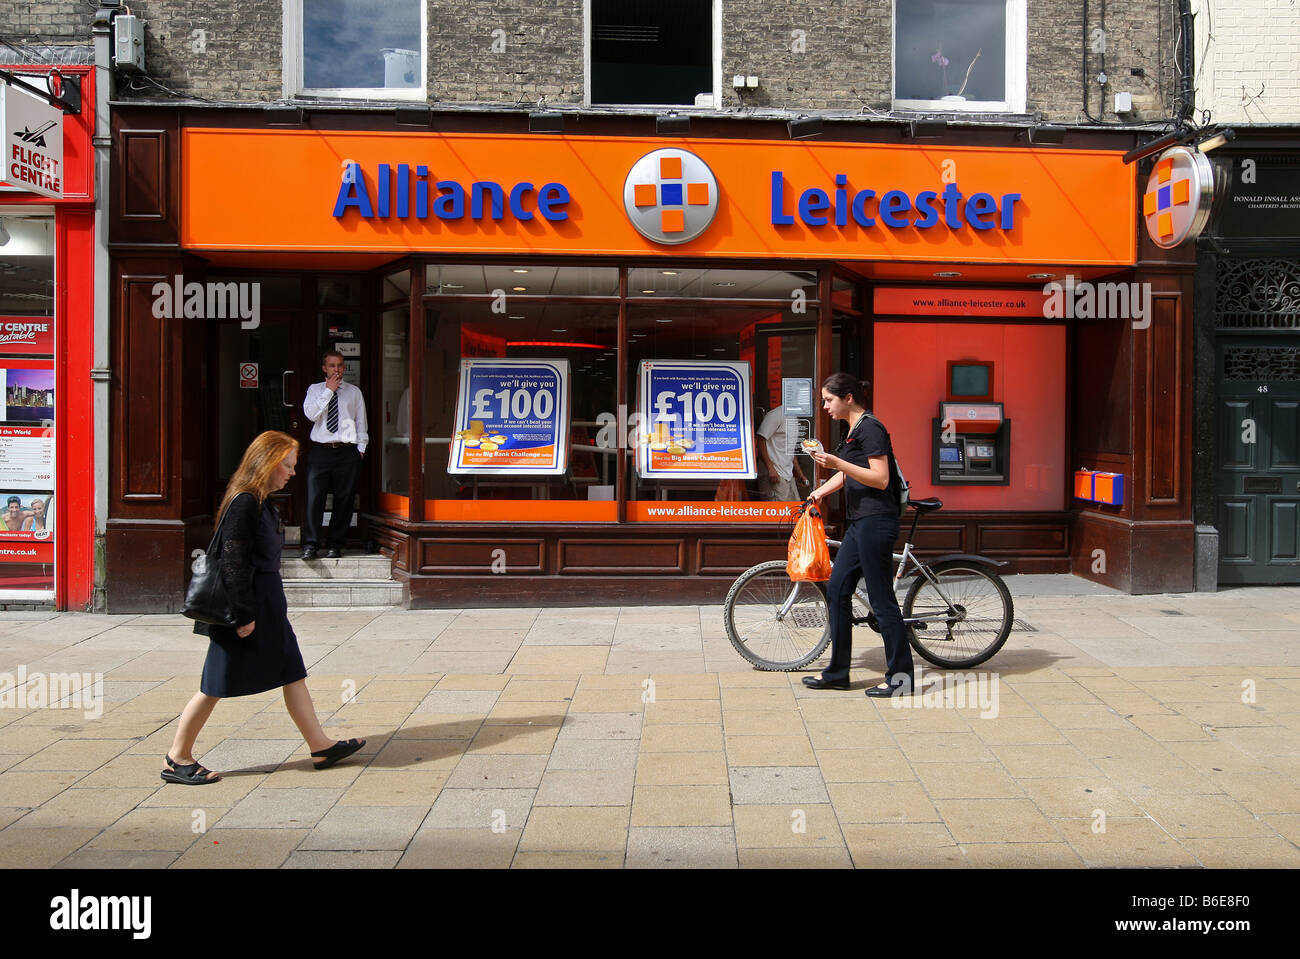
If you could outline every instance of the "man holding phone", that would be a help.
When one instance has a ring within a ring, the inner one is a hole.
[[[303,405],[304,413],[313,423],[307,474],[307,506],[302,529],[303,560],[316,559],[324,511],[326,494],[333,493],[333,507],[326,545],[325,558],[341,558],[351,522],[361,463],[368,443],[365,401],[359,388],[343,381],[344,359],[341,353],[332,350],[324,353],[322,369],[326,380],[310,385]]]

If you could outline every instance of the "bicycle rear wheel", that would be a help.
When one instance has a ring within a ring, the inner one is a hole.
[[[919,616],[921,622],[909,622],[911,645],[918,654],[937,667],[958,669],[972,667],[986,661],[1004,645],[1013,625],[1013,602],[1008,589],[1000,577],[977,565],[961,560],[952,560],[929,568],[939,587],[920,574],[915,577],[905,597],[902,609],[905,621]]]
[[[787,574],[785,560],[775,560],[752,567],[740,576],[731,587],[724,604],[724,624],[729,640],[743,658],[760,669],[772,671],[791,671],[807,666],[821,655],[830,641],[828,610],[823,583],[791,582]]]

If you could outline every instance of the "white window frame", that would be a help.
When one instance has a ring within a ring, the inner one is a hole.
[[[716,111],[721,109],[722,75],[722,0],[711,0],[712,40],[712,107],[696,107],[692,104],[600,104],[595,106],[623,106],[650,111],[657,110],[710,109]],[[583,106],[592,106],[591,53],[591,37],[592,23],[591,0],[583,0],[583,67],[584,77]]]
[[[894,109],[907,111],[946,112],[1025,113],[1027,96],[1027,0],[1005,0],[1005,85],[1006,99],[1002,101],[899,99],[896,94],[897,72],[897,5],[900,0],[894,0],[891,9],[891,93]]]
[[[420,10],[420,83],[418,87],[406,88],[308,88],[304,87],[303,14],[303,0],[283,0],[283,34],[282,82],[283,98],[290,99],[299,96],[346,99],[399,100],[425,101],[427,97],[428,75],[428,45],[427,0],[416,0]]]

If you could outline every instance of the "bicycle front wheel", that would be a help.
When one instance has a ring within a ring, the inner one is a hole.
[[[935,584],[920,573],[915,577],[905,597],[902,612],[910,628],[910,642],[916,652],[936,667],[957,669],[973,667],[989,659],[1003,646],[1013,626],[1013,603],[1008,589],[999,576],[975,565],[959,559],[929,567]]]
[[[823,584],[790,581],[784,560],[777,560],[757,565],[744,572],[734,583],[725,599],[724,612],[725,630],[731,643],[744,658],[759,669],[773,671],[789,671],[803,668],[817,659],[827,647],[830,639],[828,609]]]

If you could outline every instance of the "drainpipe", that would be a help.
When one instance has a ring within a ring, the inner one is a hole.
[[[1190,0],[1178,0],[1181,39],[1179,48],[1175,53],[1181,75],[1179,84],[1178,107],[1176,118],[1177,128],[1181,132],[1192,118],[1195,108],[1193,83],[1194,19],[1190,5]]]
[[[93,384],[94,428],[94,501],[95,531],[93,609],[104,609],[105,558],[105,536],[108,502],[110,450],[109,396],[110,378],[110,292],[111,282],[108,245],[111,131],[109,109],[114,83],[112,60],[112,20],[121,10],[105,7],[97,10],[92,21],[92,32],[96,81],[95,124],[93,138],[95,189],[95,230],[93,301],[93,329],[94,359],[90,374]]]

